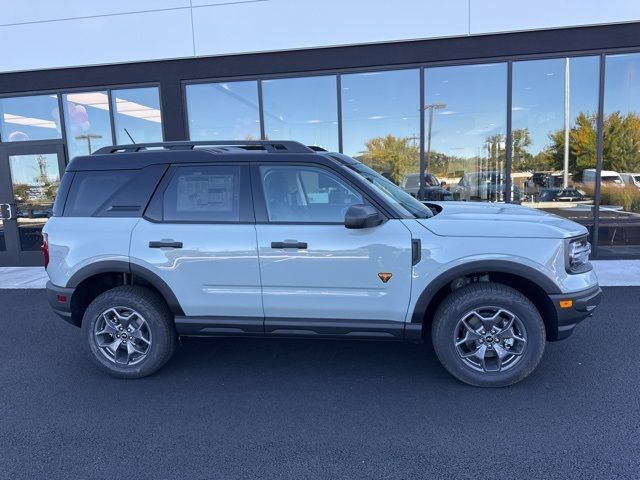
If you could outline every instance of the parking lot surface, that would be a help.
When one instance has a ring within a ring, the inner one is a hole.
[[[50,313],[43,290],[0,290],[0,479],[63,478],[67,479],[280,478],[312,479],[391,478],[504,479],[533,478],[640,478],[640,287],[606,288],[601,306],[567,341],[550,344],[537,371],[522,383],[506,389],[478,389],[458,383],[442,369],[428,346],[416,344],[311,340],[239,339],[187,340],[171,361],[156,375],[142,380],[117,380],[104,375],[86,360],[79,330]]]

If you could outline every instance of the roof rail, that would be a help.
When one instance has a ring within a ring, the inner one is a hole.
[[[108,146],[99,149],[92,154],[106,154],[124,152],[136,152],[151,149],[184,150],[192,150],[196,147],[217,147],[232,146],[251,150],[257,147],[263,147],[265,151],[275,153],[313,153],[314,150],[296,141],[247,140],[232,140],[230,141],[182,141],[134,144],[124,145]]]

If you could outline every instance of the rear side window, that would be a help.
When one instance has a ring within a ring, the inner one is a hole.
[[[242,167],[238,165],[224,165],[208,166],[193,166],[177,167],[173,176],[164,193],[163,200],[163,220],[171,222],[240,222],[243,218],[243,203],[250,199],[241,199],[241,192],[243,180]]]
[[[90,171],[76,172],[66,202],[64,212],[64,216],[75,217],[85,217],[92,216],[101,205],[128,182],[139,171],[135,170],[111,170],[109,171]]]

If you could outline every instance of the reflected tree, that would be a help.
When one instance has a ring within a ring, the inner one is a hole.
[[[393,135],[388,135],[383,137],[376,137],[367,141],[365,145],[365,150],[359,158],[365,163],[375,170],[387,174],[394,182],[399,183],[404,175],[410,173],[414,173],[418,170],[419,150],[410,137],[397,137]]]

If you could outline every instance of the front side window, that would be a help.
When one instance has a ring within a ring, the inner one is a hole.
[[[314,167],[298,166],[261,166],[260,170],[265,199],[269,220],[273,222],[332,223],[343,223],[347,209],[352,205],[364,203],[363,197],[356,191],[337,176],[329,171]]]
[[[164,221],[193,222],[239,222],[241,216],[240,212],[241,202],[240,194],[241,166],[221,165],[219,166],[197,166],[179,167],[166,189],[163,198],[163,217]]]

